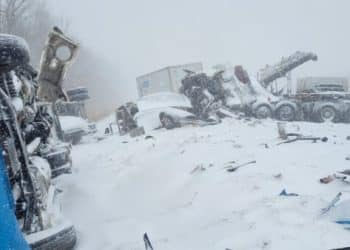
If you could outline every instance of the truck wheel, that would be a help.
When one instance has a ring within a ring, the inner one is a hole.
[[[292,105],[288,104],[282,104],[276,111],[276,116],[278,120],[285,121],[291,121],[295,120],[296,113],[295,109]]]
[[[344,120],[344,122],[349,123],[350,123],[350,109],[348,109],[344,114],[343,116]]]
[[[319,111],[319,118],[320,122],[335,122],[338,116],[338,112],[337,111],[333,106],[328,105],[321,107],[321,109]]]
[[[263,104],[264,105],[261,105],[256,108],[254,113],[255,113],[256,118],[261,119],[273,118],[272,117],[272,112],[271,108],[267,105]]]
[[[81,142],[82,138],[82,135],[80,134],[78,135],[74,135],[72,138],[72,142],[71,140],[72,145],[77,145]]]
[[[174,120],[171,116],[164,113],[161,113],[159,117],[160,117],[160,121],[163,127],[169,130],[172,129],[176,128],[177,126]]]

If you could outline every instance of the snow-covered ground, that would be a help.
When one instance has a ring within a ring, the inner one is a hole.
[[[287,131],[330,138],[327,143],[298,142],[277,146],[279,140],[275,121],[248,121],[228,119],[221,124],[205,127],[187,127],[169,131],[161,130],[149,133],[153,138],[131,138],[116,135],[95,143],[87,143],[74,147],[73,154],[75,170],[72,175],[61,177],[58,181],[60,187],[64,190],[62,207],[65,215],[73,221],[78,232],[78,249],[113,249],[118,250],[145,249],[142,236],[147,231],[155,250],[272,249],[327,249],[350,246],[350,233],[331,221],[327,216],[320,216],[321,210],[341,191],[350,193],[350,186],[338,180],[326,185],[319,183],[319,179],[338,171],[350,168],[350,162],[345,159],[349,154],[350,141],[345,138],[350,135],[349,125],[337,124],[290,123],[287,127]],[[224,168],[234,161],[233,166],[254,160],[257,162],[230,173]],[[278,195],[283,189],[301,195],[297,197],[284,197]]]

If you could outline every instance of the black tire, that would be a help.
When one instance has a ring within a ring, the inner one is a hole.
[[[171,118],[171,116],[164,113],[161,113],[159,116],[161,124],[163,125],[161,126],[169,130],[172,129],[176,128],[177,126],[176,122],[174,120],[172,116]]]
[[[72,137],[72,145],[77,145],[81,142],[82,138],[82,134],[78,134],[80,135],[76,135]]]
[[[267,105],[266,104],[262,104],[255,108],[254,113],[256,118],[259,119],[263,119],[272,118],[272,112],[271,108]]]
[[[294,107],[292,105],[288,104],[282,104],[276,111],[276,117],[278,120],[285,121],[294,121],[296,116],[296,111]]]
[[[349,109],[345,111],[343,115],[343,121],[347,123],[350,123],[350,109]]]
[[[335,107],[331,105],[324,105],[326,106],[322,106],[317,112],[317,115],[319,122],[336,122],[339,116],[339,113]]]
[[[69,226],[69,227],[64,228],[59,231],[54,233],[55,234],[50,234],[44,238],[40,239],[35,242],[30,242],[30,246],[32,250],[46,250],[50,249],[51,250],[70,250],[74,249],[75,246],[77,241],[76,232],[73,226]]]

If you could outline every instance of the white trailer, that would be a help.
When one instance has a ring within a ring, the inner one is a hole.
[[[193,63],[182,65],[174,66],[170,66],[148,74],[140,76],[136,79],[138,92],[139,97],[141,97],[152,94],[162,92],[178,92],[182,84],[181,83],[182,79],[186,76],[185,70],[194,71],[192,72],[200,73],[203,71],[203,67],[202,63]]]

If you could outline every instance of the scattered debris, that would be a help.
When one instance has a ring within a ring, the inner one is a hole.
[[[304,136],[300,134],[290,133],[291,134],[287,134],[287,138],[291,137],[295,137],[296,138],[288,139],[286,140],[277,144],[277,145],[286,144],[298,141],[312,141],[314,143],[318,142],[316,141],[328,142],[328,138],[326,137],[314,137]]]
[[[154,136],[147,135],[145,138],[145,140],[153,139],[154,140],[155,139]]]
[[[193,196],[191,200],[192,201],[190,201],[183,207],[188,207],[192,206],[194,201],[198,195],[198,192],[196,192]]]
[[[237,166],[235,167],[229,166],[231,167],[225,167],[228,168],[227,171],[228,172],[234,172],[236,171],[240,168],[244,167],[248,165],[254,164],[258,163],[255,161],[251,161]]]
[[[282,122],[278,122],[277,124],[278,128],[279,138],[283,140],[287,140],[288,138],[286,131],[286,123]]]
[[[299,196],[299,194],[295,193],[287,193],[286,189],[283,189],[281,193],[280,192],[279,196]]]
[[[330,211],[335,205],[338,201],[339,202],[342,195],[342,192],[339,192],[336,196],[330,203],[329,205],[321,210],[321,215],[323,215]]]
[[[350,170],[344,170],[346,171],[339,172],[335,174],[334,175],[335,178],[342,181],[349,183],[350,183]]]
[[[235,161],[230,161],[224,164],[226,165],[231,164],[235,164],[237,162]]]
[[[283,140],[283,141],[277,144],[278,145],[290,143],[298,141],[311,141],[314,143],[318,142],[316,141],[328,142],[328,137],[321,137],[305,136],[301,134],[297,133],[287,133],[286,130],[286,123],[282,122],[277,122],[279,138]]]
[[[131,136],[132,138],[140,136],[145,134],[145,131],[143,127],[138,127],[136,128],[135,128],[129,131],[130,138]]]
[[[276,179],[282,179],[283,177],[283,176],[280,172],[279,174],[272,176]]]
[[[146,232],[143,237],[143,238],[145,245],[145,250],[154,250],[154,249],[151,243],[147,234]]]
[[[189,173],[192,174],[193,174],[197,172],[202,172],[206,170],[206,169],[203,164],[201,164],[197,166]]]
[[[349,175],[350,177],[350,170],[346,170],[338,173],[341,173],[339,174]]]
[[[334,181],[334,176],[328,175],[330,176],[325,177],[320,179],[320,182],[323,184],[327,184],[333,181]]]
[[[266,241],[264,241],[262,245],[262,249],[266,249],[270,244],[270,242]]]

